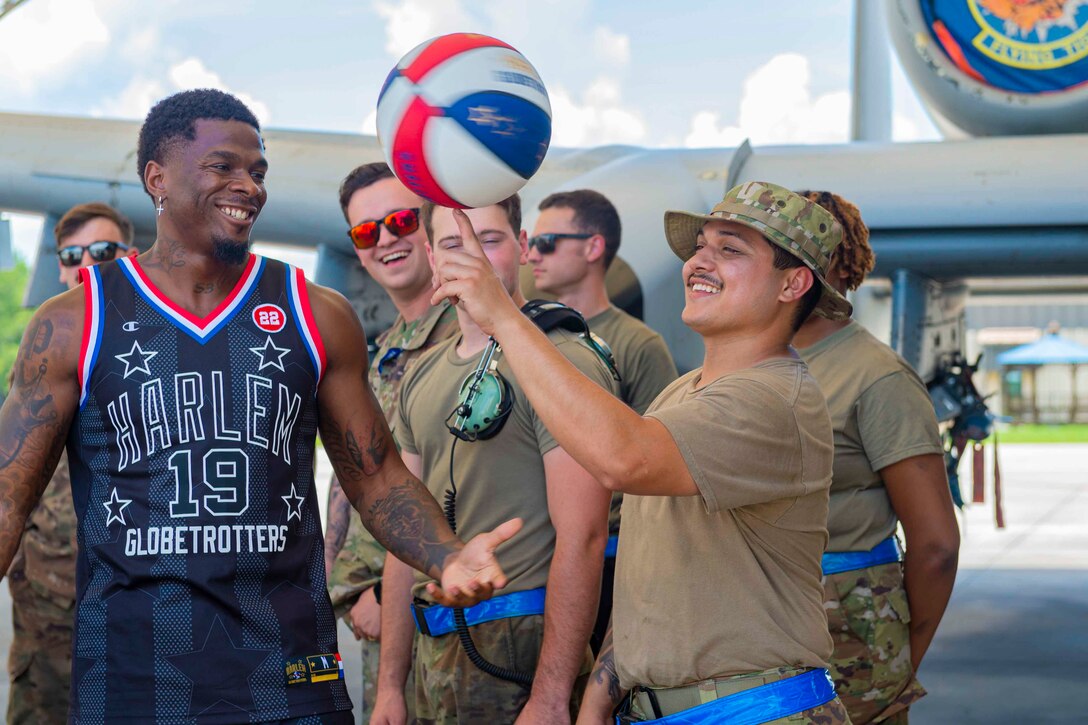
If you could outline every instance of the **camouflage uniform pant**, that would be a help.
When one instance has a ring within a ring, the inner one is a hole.
[[[927,693],[916,679],[911,665],[909,630],[910,617],[901,564],[892,563],[825,576],[824,581],[824,596],[830,632],[834,640],[834,652],[830,661],[830,672],[840,698],[846,706],[855,725],[870,723],[906,724],[908,707]]]
[[[417,633],[415,666],[417,723],[446,725],[456,723],[460,725],[478,724],[501,725],[514,722],[530,696],[529,687],[496,678],[483,672],[470,661],[461,646],[456,632],[432,638]],[[543,638],[544,626],[542,614],[481,623],[470,628],[476,648],[485,659],[501,667],[533,673],[539,656]],[[576,681],[571,704],[572,721],[575,716],[593,660],[587,645],[580,678]]]
[[[21,547],[8,572],[8,581],[12,598],[13,638],[8,660],[10,684],[7,718],[8,725],[58,725],[67,722],[72,648],[73,606],[66,607],[31,583],[26,576],[24,551]]]

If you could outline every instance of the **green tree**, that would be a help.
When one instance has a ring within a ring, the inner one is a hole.
[[[6,395],[9,388],[9,378],[24,331],[35,310],[22,307],[22,300],[29,276],[29,270],[24,262],[19,261],[13,269],[0,271],[0,376],[0,387]]]

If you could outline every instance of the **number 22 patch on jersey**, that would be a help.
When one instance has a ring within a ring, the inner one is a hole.
[[[339,653],[323,654],[290,659],[285,662],[285,675],[287,683],[291,685],[329,681],[333,680],[344,679],[343,663]]]
[[[279,332],[286,326],[286,315],[282,308],[275,304],[267,303],[259,305],[255,308],[252,314],[255,325],[262,330],[271,333]]]

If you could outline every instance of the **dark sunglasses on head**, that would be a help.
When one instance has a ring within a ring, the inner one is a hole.
[[[381,219],[366,220],[350,228],[348,234],[352,242],[357,249],[364,250],[374,247],[377,243],[380,236],[380,225],[384,225],[395,237],[402,237],[417,231],[419,227],[419,208],[413,208],[393,211]]]
[[[556,245],[558,240],[567,238],[584,240],[595,236],[594,234],[580,233],[548,233],[531,237],[528,241],[529,250],[535,248],[543,255],[547,255],[555,251]]]
[[[95,241],[85,247],[78,245],[67,246],[58,250],[57,254],[62,265],[66,267],[78,267],[82,262],[84,250],[88,253],[94,262],[102,262],[114,259],[118,249],[125,251],[129,250],[129,246],[122,243],[111,241]]]

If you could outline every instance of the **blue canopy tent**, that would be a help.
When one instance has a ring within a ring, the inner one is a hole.
[[[997,363],[1005,368],[1025,368],[1031,370],[1032,375],[1031,398],[1031,412],[1035,423],[1039,420],[1036,395],[1035,370],[1042,365],[1070,365],[1072,373],[1072,393],[1070,401],[1069,422],[1076,421],[1078,404],[1077,395],[1077,365],[1088,364],[1088,347],[1063,337],[1055,332],[1050,332],[1035,342],[1020,346],[999,354],[996,359]],[[1002,379],[1006,380],[1007,376],[1003,374]]]

